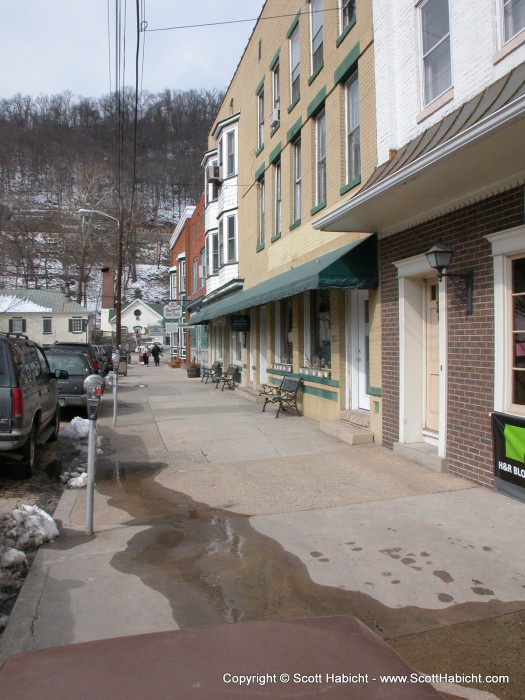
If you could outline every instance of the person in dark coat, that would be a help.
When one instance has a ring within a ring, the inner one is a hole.
[[[154,360],[155,366],[160,366],[160,350],[159,346],[155,344],[152,348],[151,350],[151,354],[152,354]]]
[[[147,348],[144,348],[143,352],[142,353],[142,358],[144,366],[149,366],[149,352]]]

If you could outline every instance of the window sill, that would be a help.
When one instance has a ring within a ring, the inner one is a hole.
[[[321,210],[326,207],[326,199],[315,206],[310,210],[310,215],[313,216],[319,212]]]
[[[290,104],[287,110],[289,114],[290,114],[300,100],[300,96],[298,97],[297,97],[295,101]]]
[[[280,126],[280,121],[278,121],[276,125],[271,129],[270,133],[270,137],[274,137],[273,136],[278,130]]]
[[[291,231],[296,229],[301,226],[301,219],[299,219],[290,225],[289,230]]]
[[[260,155],[260,154],[264,149],[264,143],[257,148],[257,149],[255,153],[256,157]]]
[[[340,196],[344,195],[345,194],[360,184],[361,184],[361,177],[359,174],[359,176],[342,187],[340,189]]]
[[[309,87],[314,81],[324,67],[324,60],[321,64],[313,74],[309,77],[308,82]]]
[[[443,107],[448,103],[453,100],[454,96],[454,89],[455,88],[451,87],[435,99],[420,112],[416,117],[416,123],[420,123],[436,112]]]
[[[271,237],[271,241],[270,242],[272,243],[280,239],[282,234],[280,232]]]
[[[353,18],[350,22],[346,27],[341,34],[336,40],[336,47],[339,47],[356,23],[356,19],[355,14]]]
[[[265,249],[265,244],[263,243],[258,245],[257,245],[256,249],[256,253],[260,252]]]
[[[493,63],[495,64],[502,60],[511,53],[517,48],[525,44],[525,28],[518,33],[518,34],[513,37],[496,52],[493,57]]]

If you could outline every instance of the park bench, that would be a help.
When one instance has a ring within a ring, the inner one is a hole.
[[[216,360],[211,367],[205,365],[202,369],[201,382],[205,379],[207,384],[209,378],[213,381],[222,374],[222,363]]]
[[[289,409],[294,409],[297,415],[300,415],[297,403],[297,396],[303,380],[290,377],[284,377],[280,386],[263,385],[263,389],[267,387],[267,391],[263,391],[259,394],[265,396],[265,400],[262,411],[264,413],[267,403],[271,403],[278,404],[278,408],[276,418],[278,418],[281,410],[286,411]]]
[[[222,382],[222,387],[221,391],[224,391],[225,386],[231,389],[235,389],[235,381],[239,382],[240,379],[239,374],[239,369],[238,365],[233,364],[228,366],[227,371],[219,376],[214,380],[216,384],[215,388],[217,389],[220,382]]]

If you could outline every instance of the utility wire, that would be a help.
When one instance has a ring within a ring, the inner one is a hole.
[[[262,21],[281,18],[291,17],[295,17],[298,13],[287,13],[285,14],[277,15],[244,19],[195,24],[173,26],[149,29],[147,27],[147,23],[143,30],[145,32],[154,32],[175,30],[216,26],[227,25],[241,23],[253,22],[258,20]],[[319,12],[339,11],[339,7],[333,7],[320,10],[310,10],[309,13],[311,14]]]

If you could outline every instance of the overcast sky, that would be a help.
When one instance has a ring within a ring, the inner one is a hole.
[[[100,97],[115,88],[115,0],[0,0],[0,25],[3,31],[0,46],[0,97],[11,97],[18,93],[35,96],[57,94],[69,89],[75,96]],[[243,52],[255,23],[254,21],[227,25],[141,33],[141,43],[145,38],[143,72],[141,55],[142,89],[155,93],[164,89],[217,88],[227,87]],[[184,25],[256,18],[264,4],[262,0],[141,0],[139,5],[144,6],[148,30]],[[127,7],[126,54],[126,84],[134,86],[135,80],[136,21],[134,0],[120,0],[120,7]],[[108,40],[108,6],[110,21],[110,35]]]

